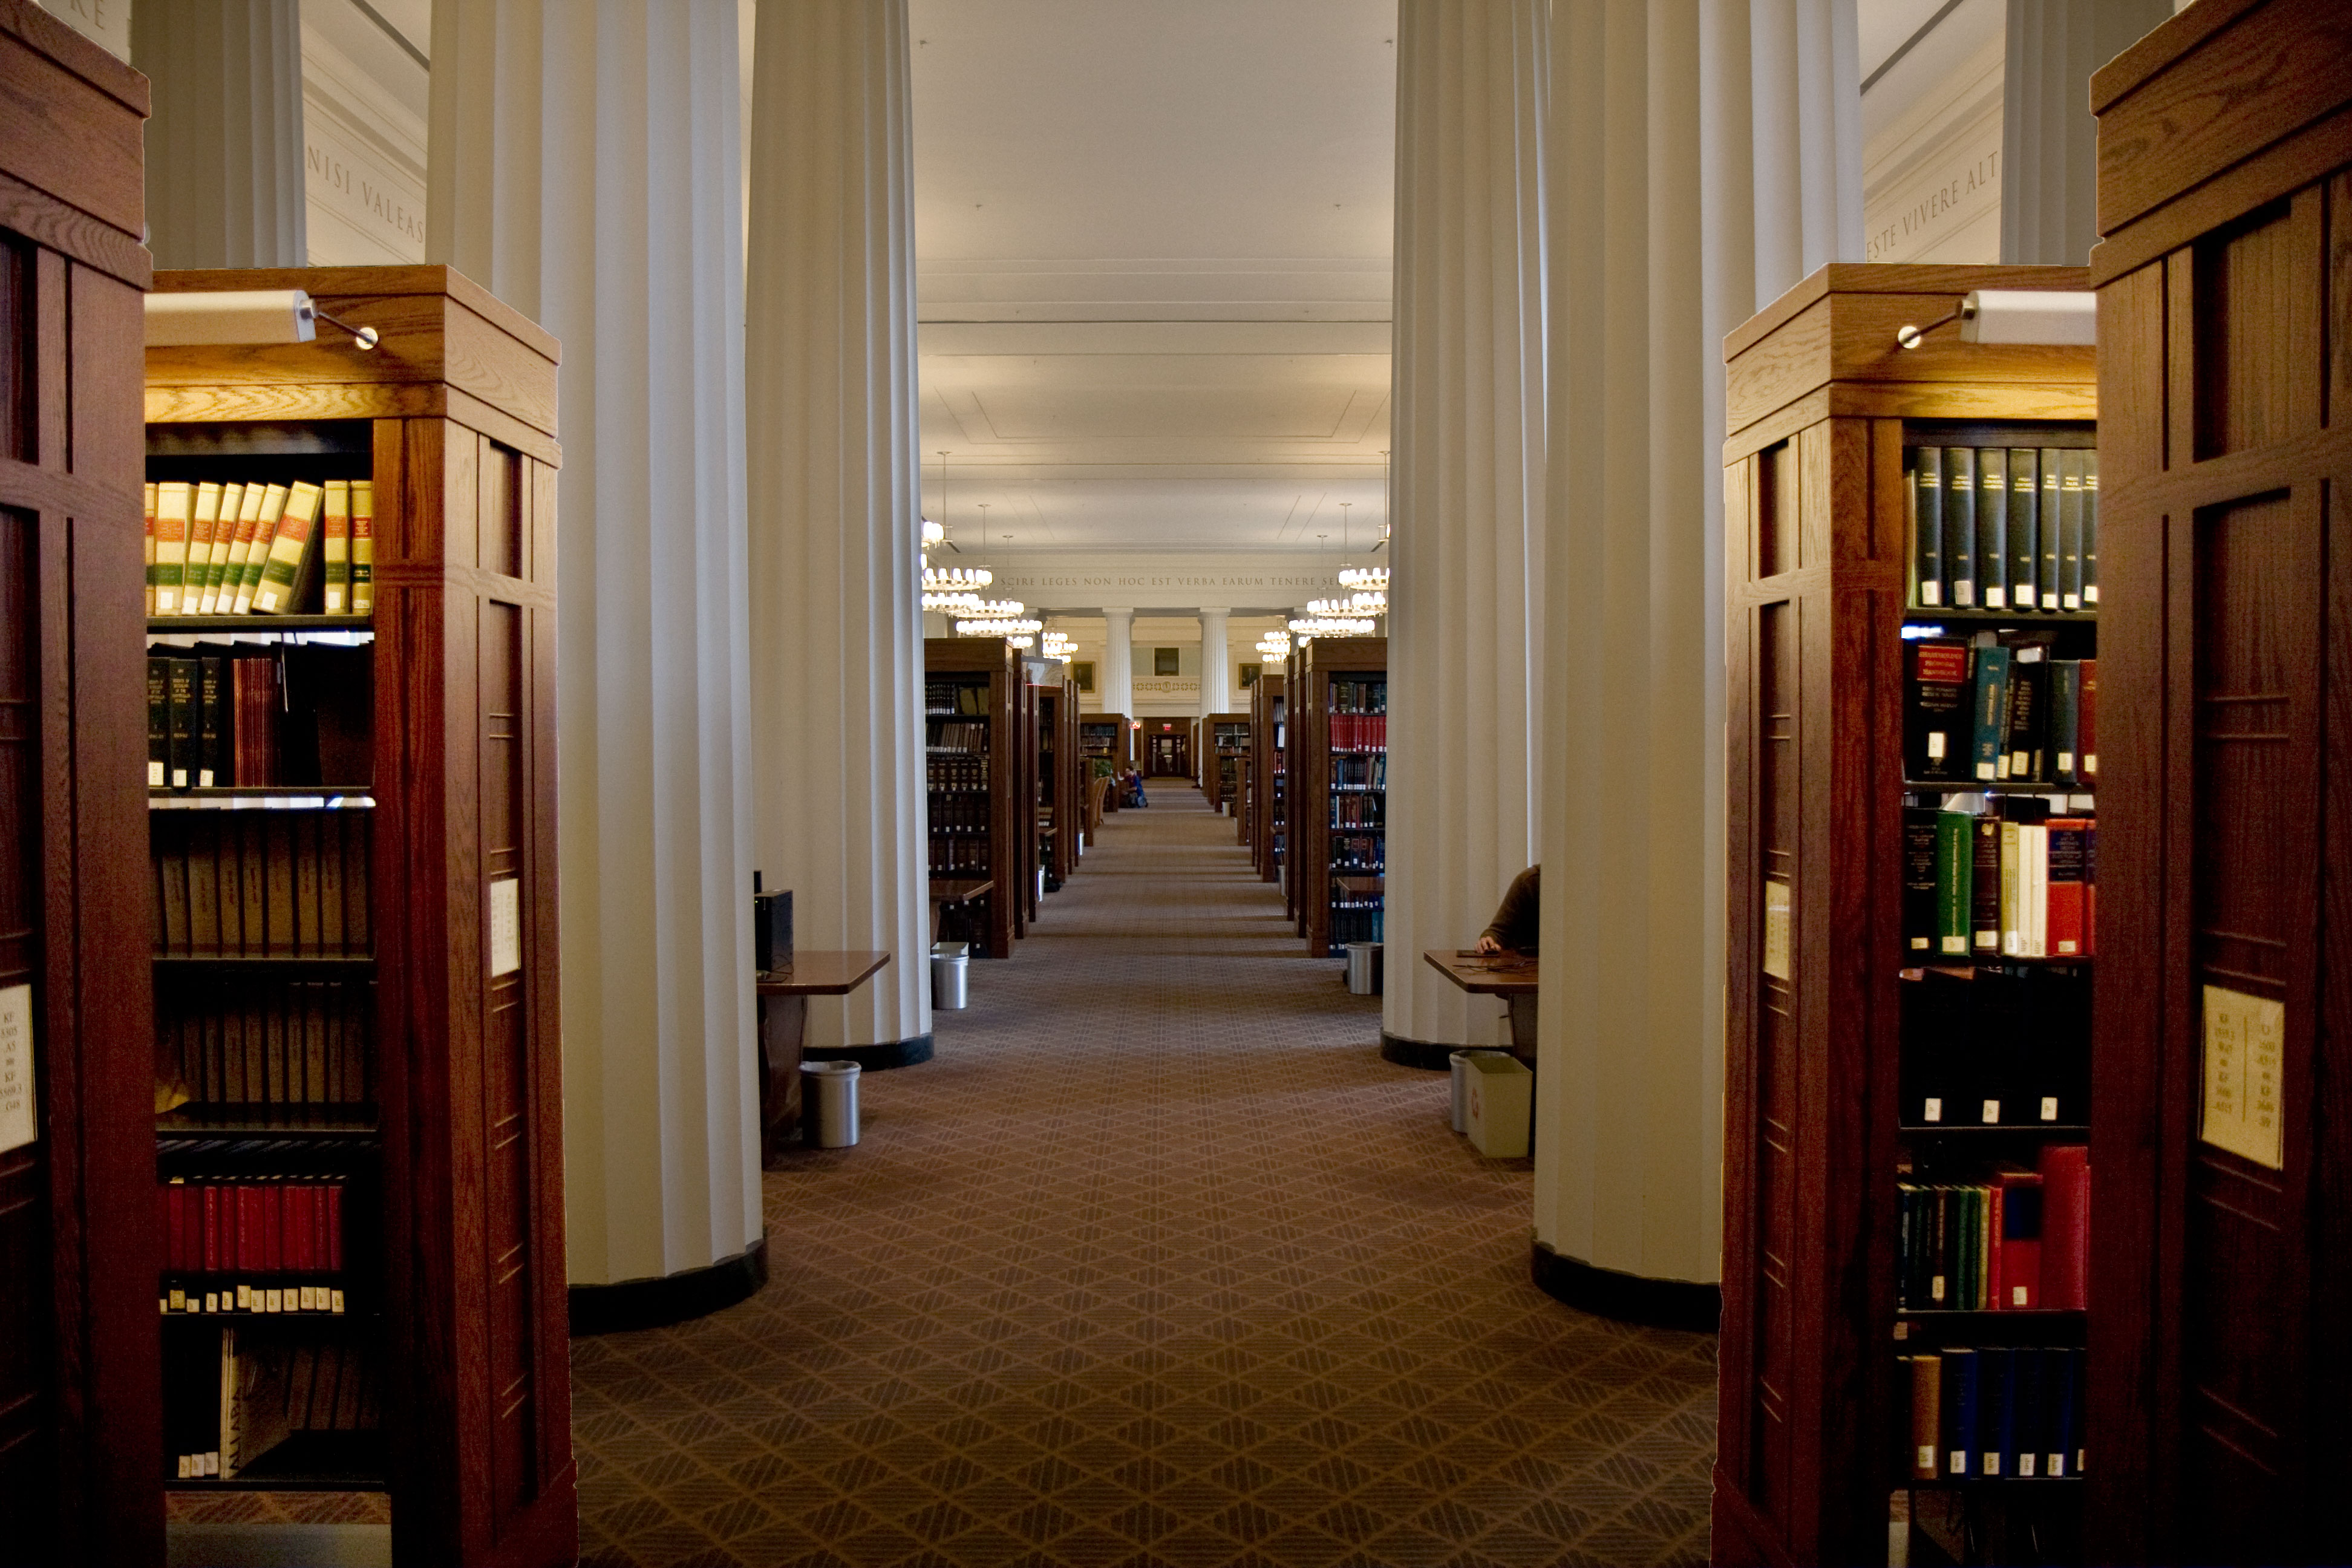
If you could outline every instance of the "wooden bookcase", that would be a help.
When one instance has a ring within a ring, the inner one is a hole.
[[[1293,923],[1295,933],[1302,939],[1307,936],[1307,919],[1297,860],[1296,801],[1301,797],[1305,774],[1306,726],[1303,721],[1303,656],[1306,644],[1296,644],[1285,662],[1286,719],[1283,726],[1285,769],[1284,831],[1277,837],[1272,857],[1285,896],[1286,914]]]
[[[1231,808],[1239,793],[1239,773],[1248,758],[1250,742],[1250,716],[1245,713],[1213,714],[1200,721],[1202,753],[1202,788],[1213,808]]]
[[[2095,616],[1914,608],[1907,512],[1912,447],[2083,447],[2095,439],[2092,350],[1968,344],[1947,324],[1913,353],[1896,347],[1897,328],[1943,318],[1973,288],[2080,289],[2081,269],[1832,265],[1729,335],[1726,470],[1728,874],[1723,1301],[1713,1555],[1721,1563],[1884,1563],[1892,1495],[1910,1488],[1915,1521],[1963,1521],[1997,1553],[2028,1523],[2058,1557],[2079,1523],[2080,1484],[2065,1481],[1912,1482],[1907,1355],[1976,1345],[2081,1346],[2088,1326],[2082,1312],[1898,1311],[1899,1182],[1971,1182],[1997,1158],[2030,1163],[2042,1145],[2084,1141],[2074,1119],[2039,1125],[2012,1104],[1989,1126],[1932,1125],[1904,1099],[1925,1025],[1905,1053],[1906,984],[1927,982],[1905,931],[1905,806],[1966,794],[1967,784],[1906,793],[1904,729],[1906,633],[1938,625],[1956,638],[1999,628],[2044,628],[2068,639],[2055,658],[2091,653]],[[2060,1047],[2087,1062],[2085,1029]]]
[[[1127,719],[1124,715],[1110,713],[1085,715],[1081,721],[1081,750],[1085,756],[1110,761],[1115,771],[1129,764],[1131,759]]]
[[[1293,779],[1292,811],[1297,820],[1289,837],[1297,870],[1293,879],[1311,956],[1327,957],[1346,942],[1380,942],[1385,862],[1385,803],[1387,646],[1385,637],[1317,638],[1307,644],[1299,661],[1301,759]]]
[[[1250,838],[1254,865],[1264,881],[1277,880],[1280,840],[1284,830],[1284,786],[1286,781],[1285,675],[1269,673],[1262,675],[1252,689],[1250,765],[1253,783],[1250,805]]]
[[[159,293],[306,288],[325,313],[383,333],[373,353],[323,325],[313,344],[147,350],[148,466],[152,480],[373,480],[373,615],[214,617],[150,621],[150,651],[215,642],[281,672],[283,772],[262,791],[273,810],[242,811],[253,792],[151,791],[154,876],[163,896],[156,939],[157,1073],[176,1073],[194,1100],[155,1120],[158,1175],[196,1181],[313,1177],[343,1189],[343,1234],[342,1315],[204,1312],[203,1291],[241,1277],[188,1270],[164,1276],[197,1310],[165,1315],[166,1462],[173,1422],[218,1421],[202,1389],[229,1335],[265,1373],[280,1342],[363,1369],[360,1410],[338,1409],[329,1427],[382,1410],[374,1432],[310,1428],[258,1457],[248,1477],[169,1482],[207,1490],[247,1485],[389,1490],[396,1561],[418,1563],[566,1564],[577,1555],[564,1255],[555,873],[555,340],[447,268],[158,273]],[[318,693],[320,768],[369,778],[298,778],[296,672]],[[341,770],[324,762],[330,715],[345,727]]]
[[[2346,718],[2352,693],[2352,561],[2343,547],[2343,505],[2352,471],[2352,11],[2326,0],[2201,0],[2119,56],[2092,79],[2099,128],[2099,375],[2107,500],[2102,568],[2111,589],[2102,671],[2106,773],[2094,1156],[2102,1224],[2092,1283],[2096,1310],[2088,1513],[2093,1560],[2123,1563],[2342,1562],[2352,1558],[2352,1531],[2337,1500],[2352,1454],[2343,1415],[2352,1380],[2343,1344],[2352,1302],[2352,952],[2344,918],[2352,882]],[[2220,1073],[2233,1058],[2246,1063],[2244,1117],[2232,1116]],[[2239,1045],[2213,1033],[2207,1008],[2264,1025]]]
[[[140,542],[142,294],[152,272],[143,234],[142,126],[150,100],[146,79],[26,0],[0,0],[0,74],[10,83],[0,141],[0,326],[11,371],[0,386],[0,1007],[19,1051],[14,1072],[0,1067],[0,1127],[33,1134],[0,1153],[0,1560],[12,1563],[163,1562],[157,1321],[144,1285],[156,1258],[145,855]]]
[[[1015,712],[1021,679],[1013,650],[999,638],[942,637],[925,640],[930,876],[937,878],[987,878],[995,884],[984,900],[979,949],[989,958],[1011,958],[1021,910],[1022,843]]]

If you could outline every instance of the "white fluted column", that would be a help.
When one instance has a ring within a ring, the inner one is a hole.
[[[929,1049],[927,805],[924,774],[908,57],[905,0],[761,0],[755,46],[748,314],[753,733],[760,861],[794,892],[796,941],[814,949],[891,950],[896,960],[850,997],[811,1005],[811,1047],[882,1047],[876,1062],[919,1057]]]
[[[594,1284],[676,1273],[740,1255],[761,1236],[753,1068],[745,630],[738,20],[733,1],[438,0],[435,9],[427,249],[533,317],[561,338],[559,522],[559,817],[567,1218],[572,1280]]]
[[[2089,108],[2089,79],[2097,68],[2173,14],[2171,0],[2007,0],[2003,89],[2000,257],[2004,263],[2084,266],[2096,238],[2096,121]]]
[[[1744,18],[1714,18],[1704,3],[1695,19],[1668,7],[1655,16],[1660,37],[1678,37],[1694,26],[1720,26],[1747,34],[1748,67],[1730,87],[1744,91],[1752,135],[1753,269],[1756,275],[1797,281],[1832,259],[1861,258],[1835,244],[1835,237],[1862,232],[1864,198],[1856,0],[1750,0]],[[1741,128],[1727,116],[1723,127],[1731,134]]]
[[[1202,642],[1200,661],[1200,711],[1202,716],[1229,710],[1233,678],[1228,637],[1229,610],[1202,608],[1197,612]],[[1204,755],[1212,749],[1204,734],[1201,748]]]
[[[1797,185],[1859,167],[1843,141],[1800,171],[1803,141],[1759,137],[1753,103],[1793,100],[1843,140],[1858,119],[1825,98],[1858,97],[1858,81],[1842,66],[1824,82],[1802,62],[1822,52],[1808,7],[1687,0],[1563,0],[1553,8],[1549,126],[1550,385],[1543,920],[1535,1217],[1538,1246],[1588,1264],[1653,1279],[1708,1283],[1719,1278],[1724,930],[1722,336],[1820,264],[1863,255],[1858,195],[1811,188],[1798,229],[1763,237],[1786,214],[1764,212]],[[1852,0],[1832,24],[1851,34]],[[1850,60],[1850,38],[1827,53]]]
[[[1547,5],[1540,0],[1402,0],[1399,17],[1395,271],[1394,568],[1389,616],[1388,844],[1385,942],[1400,960],[1388,967],[1383,1032],[1399,1040],[1451,1046],[1499,1043],[1508,1037],[1493,1000],[1471,997],[1412,956],[1423,949],[1466,947],[1486,924],[1511,879],[1533,860],[1538,678],[1531,638],[1540,618],[1544,433],[1541,149]]]
[[[1132,658],[1134,609],[1130,608],[1108,608],[1103,611],[1106,623],[1106,643],[1103,669],[1100,674],[1103,710],[1133,718]]]
[[[282,268],[308,266],[299,9],[297,0],[205,0],[199,4],[143,0],[131,12],[131,61],[152,81],[152,114],[145,128],[147,213],[151,249],[163,268]]]

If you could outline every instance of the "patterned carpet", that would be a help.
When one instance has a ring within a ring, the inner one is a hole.
[[[970,1010],[940,1016],[934,1063],[864,1078],[861,1146],[794,1154],[766,1185],[773,1279],[754,1300],[687,1325],[574,1342],[575,1436],[581,1461],[583,1562],[595,1565],[1177,1565],[1647,1564],[1704,1562],[1716,1385],[1712,1337],[1630,1328],[1570,1311],[1528,1282],[1529,1164],[1482,1160],[1445,1126],[1446,1080],[1379,1059],[1377,1001],[1347,995],[1337,963],[1308,960],[1223,819],[1171,780],[1148,811],[1119,813],[1011,962],[973,964]]]

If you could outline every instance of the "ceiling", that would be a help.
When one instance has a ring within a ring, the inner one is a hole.
[[[914,141],[926,509],[969,548],[986,524],[986,550],[1243,552],[1314,548],[1318,531],[1337,544],[1343,500],[1360,539],[1379,524],[1389,416],[1394,0],[916,0],[912,6]]]

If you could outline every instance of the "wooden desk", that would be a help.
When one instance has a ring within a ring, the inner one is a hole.
[[[780,1156],[785,1138],[796,1130],[800,1105],[799,1068],[802,1061],[809,996],[847,994],[890,962],[889,952],[801,951],[791,964],[775,972],[761,972],[755,977],[755,997],[759,1012],[760,1081],[762,1164],[771,1164]]]
[[[928,885],[930,908],[930,939],[935,944],[940,941],[943,912],[950,906],[967,906],[990,893],[994,886],[992,880],[986,879],[932,879]],[[975,945],[988,946],[984,939]]]
[[[1536,1050],[1536,1005],[1538,967],[1535,955],[1507,952],[1490,956],[1454,950],[1423,950],[1424,960],[1467,993],[1500,996],[1508,1005],[1512,1037],[1511,1052],[1533,1070]]]

